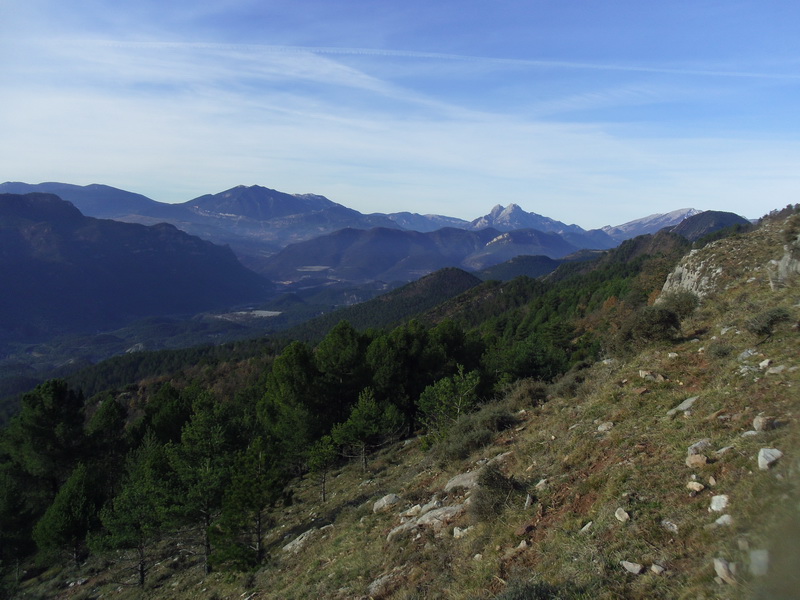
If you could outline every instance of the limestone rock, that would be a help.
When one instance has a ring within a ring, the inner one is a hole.
[[[633,574],[637,574],[641,573],[644,567],[641,564],[624,560],[620,561],[620,565],[627,571]]]
[[[470,489],[477,487],[480,470],[476,468],[476,470],[460,474],[450,479],[444,487],[444,491],[447,492],[459,487]]]
[[[464,508],[464,504],[457,504],[459,505],[447,506],[430,511],[418,518],[416,522],[418,526],[432,526],[434,530],[439,530],[449,522],[453,520],[463,512]]]
[[[650,568],[651,572],[655,574],[656,575],[662,575],[666,570],[663,566],[653,563]]]
[[[400,514],[401,518],[412,518],[417,516],[422,512],[422,507],[420,504],[416,504],[402,513]]]
[[[579,531],[581,533],[587,533],[593,524],[593,521],[590,521],[584,525]]]
[[[780,450],[772,448],[761,448],[758,454],[758,465],[760,470],[767,470],[784,455]]]
[[[716,575],[723,581],[731,585],[735,585],[736,581],[734,575],[734,566],[724,559],[720,558],[715,558],[713,562]]]
[[[677,525],[673,522],[667,519],[663,519],[661,522],[662,527],[666,530],[673,534],[677,534],[679,530]]]
[[[396,494],[392,493],[386,495],[374,503],[373,508],[373,513],[381,512],[398,503],[401,501],[401,497]]]
[[[705,488],[705,486],[699,482],[695,481],[692,481],[688,482],[686,487],[691,491],[697,493],[702,492]]]
[[[442,503],[435,494],[431,500],[431,501],[422,506],[417,516],[421,516],[432,510],[443,507]]]
[[[454,527],[453,534],[454,539],[461,539],[471,531],[473,530],[474,526],[470,526],[463,529],[458,527]]]
[[[720,526],[730,526],[733,522],[732,518],[729,514],[725,514],[720,517],[715,521],[715,525]]]
[[[693,454],[688,456],[687,457],[685,463],[687,467],[694,468],[705,466],[709,462],[706,456],[702,454]]]
[[[667,411],[667,416],[672,416],[680,412],[684,412],[690,410],[695,402],[699,399],[699,396],[695,396],[686,399],[674,408]]]
[[[711,498],[710,508],[709,506],[709,512],[721,512],[728,506],[729,498],[727,495],[716,495]]]
[[[610,431],[613,427],[614,423],[610,421],[609,421],[601,423],[597,428],[597,431],[603,433]]]
[[[312,528],[300,535],[292,541],[285,545],[282,549],[285,552],[289,552],[296,554],[300,552],[306,544],[319,530],[316,528]]]
[[[687,451],[687,455],[695,455],[700,454],[707,448],[711,446],[711,440],[708,438],[704,438],[695,443],[688,447]]]
[[[757,431],[766,431],[772,429],[774,426],[774,421],[772,417],[766,416],[760,414],[753,419],[753,429]]]
[[[616,509],[614,515],[617,520],[621,522],[627,522],[630,518],[630,514],[620,507]]]
[[[417,524],[416,519],[402,524],[392,529],[387,536],[387,541],[390,542],[394,540],[402,537],[406,534],[417,528]]]

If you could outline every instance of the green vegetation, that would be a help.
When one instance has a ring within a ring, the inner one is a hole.
[[[746,571],[750,550],[767,547],[770,532],[798,503],[776,501],[798,493],[790,458],[764,473],[754,461],[760,447],[774,447],[793,457],[798,445],[796,385],[796,281],[772,291],[764,266],[782,253],[782,230],[774,219],[751,232],[699,250],[725,265],[726,283],[704,300],[681,292],[656,300],[664,278],[687,245],[667,235],[634,240],[594,261],[561,265],[546,281],[526,278],[480,284],[393,327],[364,329],[342,320],[311,341],[260,341],[214,349],[125,357],[83,372],[81,381],[48,380],[22,398],[19,412],[0,433],[0,561],[5,589],[23,598],[55,596],[70,588],[77,598],[117,593],[120,598],[285,598],[382,596],[388,598],[709,598],[719,596],[710,559],[722,555],[739,564],[741,587],[724,588],[727,596],[741,599],[756,581]],[[419,525],[401,544],[386,538],[401,522],[399,514],[416,506],[463,507],[434,526]],[[708,499],[716,492],[730,495],[734,526],[709,528]],[[712,440],[707,465],[686,468],[686,448],[704,437]],[[622,560],[663,565],[671,575],[632,574],[619,567]],[[482,467],[475,490],[444,487],[452,477]],[[403,503],[388,513],[373,513],[375,499],[397,492]],[[741,436],[760,412],[776,423],[755,436]],[[694,394],[701,398],[688,414],[669,416],[667,412]],[[305,533],[308,547],[296,553],[282,548]],[[686,481],[703,482],[705,492],[688,493]],[[761,354],[747,363],[738,357],[755,346]],[[462,540],[453,538],[453,526],[472,527]],[[769,374],[759,365],[767,358],[782,367]],[[384,577],[387,583],[379,594],[367,588]],[[622,507],[630,518],[623,523],[614,513]],[[712,453],[729,445],[736,451]]]

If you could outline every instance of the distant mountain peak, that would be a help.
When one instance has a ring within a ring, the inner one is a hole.
[[[620,225],[614,226],[604,226],[602,230],[617,241],[623,241],[641,235],[655,233],[660,230],[667,227],[674,227],[686,219],[704,212],[693,208],[682,208],[665,213],[658,213],[630,221]]]

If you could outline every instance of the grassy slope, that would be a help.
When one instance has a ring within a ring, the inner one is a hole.
[[[96,557],[80,571],[49,572],[23,588],[28,597],[205,598],[366,598],[370,584],[383,576],[386,584],[376,598],[790,598],[800,587],[796,565],[800,563],[798,524],[798,479],[800,359],[798,355],[798,283],[772,292],[765,264],[781,255],[780,229],[773,224],[748,235],[720,241],[700,251],[723,270],[717,281],[718,289],[683,326],[684,339],[676,344],[646,347],[628,359],[596,364],[589,369],[550,388],[551,398],[538,406],[522,381],[498,405],[516,416],[516,425],[494,436],[492,443],[462,460],[442,461],[418,439],[387,448],[372,458],[367,475],[355,464],[346,465],[331,475],[327,502],[320,503],[317,484],[310,476],[294,483],[295,504],[273,512],[275,526],[268,538],[271,557],[262,570],[247,574],[217,573],[206,578],[188,553],[153,568],[151,583],[145,591],[118,585],[122,575]],[[503,471],[518,483],[495,512],[471,509],[437,534],[426,528],[399,541],[386,542],[387,533],[400,522],[400,511],[438,495],[445,505],[464,501],[464,490],[443,493],[444,484],[455,474],[479,467],[480,460],[511,451],[502,464]],[[747,320],[774,305],[789,309],[793,320],[777,326],[775,335],[765,341],[746,331]],[[710,464],[693,470],[685,465],[688,445],[708,437]],[[749,550],[768,549],[772,558],[769,577],[756,578],[749,575]],[[721,513],[709,513],[711,495],[728,494],[732,526],[709,527]],[[737,564],[736,585],[715,582],[712,560],[718,556]],[[748,438],[741,435],[760,412],[777,419],[779,427]],[[282,546],[304,531],[327,524],[297,555],[281,551]],[[761,447],[779,448],[785,454],[770,471],[759,471],[755,459]],[[373,514],[373,502],[391,491],[402,496],[401,509]],[[629,574],[619,565],[621,560],[666,567],[665,574]],[[689,396],[700,396],[690,414],[670,417],[665,413]],[[765,358],[788,368],[777,374],[766,374],[758,365]],[[693,476],[707,488],[693,496],[685,486]],[[453,539],[453,527],[475,525],[463,539]],[[630,521],[621,524],[613,515],[619,507],[630,513]],[[641,378],[640,370],[664,375],[664,382]],[[743,362],[737,357],[750,347],[759,354]],[[81,586],[65,587],[80,576],[89,578]],[[677,533],[664,529],[664,518],[677,525]],[[528,509],[523,508],[527,491],[536,499]],[[599,423],[614,423],[607,433],[598,432]],[[718,457],[714,452],[730,445],[731,449]],[[534,489],[540,479],[548,480],[543,489]],[[756,369],[742,374],[743,365]]]

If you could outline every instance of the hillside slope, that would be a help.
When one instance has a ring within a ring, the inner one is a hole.
[[[117,555],[98,556],[79,567],[60,567],[22,582],[18,597],[230,599],[381,598],[516,599],[795,598],[800,585],[800,487],[798,480],[800,359],[798,353],[800,215],[790,220],[772,220],[748,234],[717,241],[687,256],[680,267],[686,272],[706,269],[715,276],[707,281],[701,305],[682,321],[680,334],[668,342],[634,341],[606,360],[577,368],[552,384],[523,379],[511,384],[498,399],[459,419],[446,437],[414,438],[387,446],[369,458],[366,471],[353,461],[329,471],[324,501],[318,476],[306,475],[290,483],[291,502],[279,502],[270,512],[271,527],[264,539],[269,559],[254,571],[238,574],[226,570],[204,576],[200,557],[177,537],[164,540],[144,591],[120,584],[128,580]],[[680,283],[671,283],[668,291],[681,292]]]

